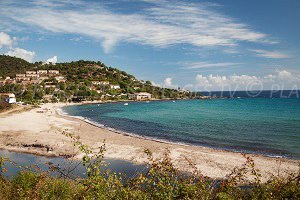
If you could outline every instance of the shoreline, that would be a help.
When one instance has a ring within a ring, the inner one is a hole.
[[[175,166],[184,171],[188,171],[188,159],[193,161],[197,167],[205,175],[215,178],[223,178],[235,167],[242,165],[245,160],[241,153],[227,150],[223,150],[207,147],[181,144],[165,141],[160,141],[112,131],[88,122],[69,115],[61,115],[59,111],[63,106],[72,105],[83,105],[78,103],[67,104],[63,103],[45,104],[38,108],[23,112],[4,116],[0,116],[0,148],[12,151],[52,157],[63,156],[74,156],[75,159],[80,159],[82,155],[78,153],[70,142],[70,139],[60,133],[66,129],[76,135],[80,136],[82,142],[90,146],[95,149],[102,145],[104,140],[106,147],[105,158],[120,159],[139,164],[144,164],[147,160],[146,156],[143,152],[147,148],[151,150],[156,158],[161,157],[168,148],[172,160]],[[260,170],[265,175],[277,172],[279,168],[284,172],[297,172],[299,161],[286,158],[277,158],[254,154],[245,154],[252,157]],[[97,104],[98,102],[92,102]]]
[[[300,161],[300,158],[295,158],[284,156],[275,155],[269,154],[257,153],[253,152],[241,151],[234,149],[220,148],[207,145],[208,146],[202,145],[195,145],[187,143],[171,141],[171,140],[155,138],[153,137],[142,136],[137,134],[124,131],[113,128],[100,123],[98,123],[87,118],[80,116],[73,116],[68,114],[61,110],[65,106],[61,106],[61,107],[56,109],[58,115],[59,115],[63,117],[68,117],[76,119],[89,124],[98,128],[104,129],[115,133],[118,134],[135,138],[138,138],[155,142],[167,144],[184,146],[189,147],[197,147],[213,149],[217,151],[224,151],[228,152],[245,154],[250,155],[254,155],[266,157],[271,158],[287,159],[288,160]],[[68,106],[75,106],[93,104],[100,104],[98,103],[89,103],[87,104],[83,103],[85,104],[71,105],[65,105]],[[102,104],[105,103],[121,103],[119,102],[102,102]],[[137,102],[135,101],[123,101],[126,102]]]

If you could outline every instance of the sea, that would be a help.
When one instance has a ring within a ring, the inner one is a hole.
[[[239,91],[234,93],[230,92],[219,92],[201,93],[203,94],[223,98],[216,98],[205,100],[198,99],[184,100],[155,101],[143,102],[128,102],[128,105],[120,102],[116,103],[95,104],[68,106],[62,108],[63,113],[73,116],[79,117],[93,124],[121,133],[149,139],[181,144],[186,145],[204,146],[219,149],[245,153],[261,154],[272,157],[282,157],[300,160],[300,91],[262,91],[258,94],[253,91]]]

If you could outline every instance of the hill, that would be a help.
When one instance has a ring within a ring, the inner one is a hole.
[[[152,94],[152,98],[160,99],[171,98],[186,98],[189,93],[185,91],[181,91],[173,89],[162,88],[152,85],[151,81],[145,81],[139,80],[134,76],[116,68],[110,67],[99,61],[88,61],[80,60],[78,61],[53,64],[44,64],[41,62],[29,63],[19,58],[2,55],[0,55],[0,76],[3,76],[0,80],[0,92],[11,92],[15,93],[19,101],[36,102],[38,101],[43,102],[53,101],[51,102],[63,101],[61,102],[76,100],[113,100],[128,99],[128,94],[132,94],[142,92],[146,92]],[[6,78],[8,76],[11,78]]]
[[[20,58],[13,57],[4,55],[0,55],[0,77],[13,76],[15,76],[16,73],[25,73],[25,71],[29,69],[34,67],[34,64],[28,62]]]

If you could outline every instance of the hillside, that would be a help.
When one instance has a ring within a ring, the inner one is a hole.
[[[138,80],[136,77],[118,69],[111,67],[107,67],[103,62],[87,61],[81,60],[72,62],[58,63],[56,65],[48,64],[44,64],[41,62],[29,63],[22,59],[8,56],[0,55],[0,75],[3,79],[0,79],[0,92],[11,92],[15,93],[19,101],[34,102],[39,101],[44,102],[71,101],[77,98],[77,100],[113,100],[128,99],[128,94],[132,94],[140,92],[146,92],[152,94],[152,98],[160,99],[169,98],[185,98],[189,93],[185,91],[181,91],[153,86],[151,82]],[[11,78],[6,78],[8,76]]]
[[[15,76],[16,73],[25,73],[25,71],[29,69],[34,67],[34,64],[28,62],[20,58],[13,57],[4,55],[0,55],[0,77],[13,76]]]

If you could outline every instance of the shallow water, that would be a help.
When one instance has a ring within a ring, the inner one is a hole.
[[[29,154],[12,152],[5,150],[0,150],[0,157],[4,157],[8,158],[16,164],[13,164],[6,162],[4,167],[8,169],[4,174],[7,177],[13,177],[19,172],[29,167],[32,171],[33,168],[36,171],[48,171],[49,167],[48,163],[50,162],[53,163],[53,166],[60,166],[62,170],[72,169],[76,166],[76,170],[72,171],[70,174],[71,177],[86,177],[86,169],[82,164],[78,165],[79,161],[71,161],[67,159],[60,157],[50,157],[40,156]],[[103,167],[102,170],[109,170],[113,172],[125,174],[127,178],[131,178],[135,177],[138,173],[142,173],[147,172],[147,167],[144,165],[137,165],[133,163],[122,160],[109,159],[105,159],[107,166]],[[52,176],[59,176],[59,173],[51,173]]]

